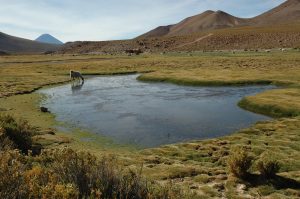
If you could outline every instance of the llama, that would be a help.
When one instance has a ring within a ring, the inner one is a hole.
[[[76,71],[72,71],[71,69],[70,73],[70,77],[72,80],[80,78],[84,83],[84,79],[80,72]]]

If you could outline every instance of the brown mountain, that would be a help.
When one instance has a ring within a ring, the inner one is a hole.
[[[289,0],[275,8],[258,16],[251,19],[251,25],[271,25],[275,24],[284,23],[295,21],[300,21],[300,0]]]
[[[193,16],[185,19],[177,24],[165,26],[161,26],[142,35],[137,38],[145,38],[167,36],[174,36],[190,34],[200,32],[234,27],[245,26],[268,26],[276,24],[285,23],[289,23],[295,21],[300,20],[300,0],[289,0],[275,8],[256,17],[248,19],[240,18],[231,15],[222,11],[207,11],[198,15]]]
[[[254,18],[246,19],[238,18],[221,11],[207,11],[203,13],[186,19],[177,24],[159,27],[137,38],[129,40],[115,41],[91,42],[75,42],[64,45],[60,52],[63,53],[82,53],[109,54],[122,53],[129,49],[140,49],[145,52],[167,52],[190,51],[203,51],[226,50],[247,50],[258,51],[262,49],[287,48],[300,48],[300,0],[288,0],[277,7]]]
[[[203,13],[202,14],[187,18],[179,23],[172,26],[168,35],[172,36],[177,35],[182,35],[191,33],[195,32],[199,32],[207,30],[218,29],[232,27],[245,24],[248,20],[238,18],[231,15],[222,11],[207,11]]]
[[[217,11],[215,12],[210,10],[200,14],[190,17],[187,18],[177,24],[165,26],[161,26],[139,37],[147,38],[148,37],[171,36],[177,35],[181,35],[209,30],[225,28],[234,27],[240,25],[244,25],[248,20],[235,17],[225,12],[221,11]]]
[[[139,36],[142,37],[158,37],[167,35],[170,31],[170,28],[174,25],[169,25],[167,26],[160,26],[148,32],[143,35]]]
[[[59,49],[60,45],[56,45],[43,43],[31,40],[21,38],[12,36],[4,33],[0,32],[0,51],[8,53],[38,53],[57,50]]]

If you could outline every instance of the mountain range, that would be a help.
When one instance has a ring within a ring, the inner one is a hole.
[[[277,7],[258,16],[251,18],[239,18],[222,11],[213,11],[209,10],[197,15],[187,18],[180,22],[176,24],[158,27],[138,37],[139,38],[159,37],[166,36],[174,36],[190,34],[194,33],[227,28],[247,26],[265,26],[284,23],[293,21],[300,20],[300,0],[288,0],[282,4]]]
[[[128,40],[91,42],[73,42],[65,44],[60,51],[62,53],[85,53],[108,54],[113,54],[128,51],[128,49],[139,49],[145,52],[194,51],[236,50],[254,50],[278,48],[300,48],[300,0],[288,0],[272,9],[253,18],[239,18],[222,11],[213,11],[209,10],[197,15],[187,18],[176,24],[159,27],[136,38]]]
[[[0,32],[0,54],[13,53],[39,53],[47,51],[57,51],[60,53],[99,53],[110,54],[123,52],[129,49],[139,49],[150,52],[175,51],[211,50],[252,49],[283,48],[300,48],[300,0],[288,0],[280,5],[262,14],[252,18],[239,18],[222,11],[213,11],[209,10],[197,15],[187,18],[176,24],[158,27],[134,39],[127,40],[123,40],[91,42],[69,42],[63,45],[59,40],[48,34],[44,34],[35,41],[11,36]]]

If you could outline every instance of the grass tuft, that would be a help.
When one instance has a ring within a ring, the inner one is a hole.
[[[249,175],[249,173],[248,171],[252,165],[253,157],[249,155],[247,151],[243,148],[241,148],[239,147],[232,150],[230,156],[229,156],[227,161],[229,170],[234,176],[242,179],[246,179]]]

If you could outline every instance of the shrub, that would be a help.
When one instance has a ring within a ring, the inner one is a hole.
[[[97,158],[88,153],[77,153],[70,149],[65,149],[59,152],[56,151],[53,155],[54,160],[51,167],[54,173],[58,175],[59,180],[65,184],[73,184],[79,189],[80,197],[87,196],[91,195],[91,191],[95,186],[97,176],[95,176],[96,172],[95,167],[97,164]]]
[[[25,162],[25,158],[21,155],[20,155],[18,151],[7,151],[3,152],[0,152],[0,198],[27,198],[28,191],[27,187],[24,183],[23,178],[23,174],[27,168],[26,169],[26,165],[23,163]]]
[[[280,167],[279,162],[272,157],[274,157],[271,153],[267,152],[263,154],[262,155],[258,161],[256,165],[256,167],[262,176],[267,179],[275,177],[277,172],[279,171]]]
[[[99,160],[94,156],[85,152],[77,152],[70,149],[65,149],[61,150],[51,150],[45,152],[38,156],[26,156],[16,151],[8,151],[0,153],[0,198],[63,198],[67,199],[76,198],[124,198],[128,199],[133,198],[137,199],[146,198],[193,198],[193,195],[176,187],[172,187],[172,184],[165,186],[160,185],[156,183],[147,181],[141,177],[141,173],[129,170],[119,169],[114,159],[110,158],[104,158]]]
[[[49,185],[44,188],[42,198],[46,198],[61,199],[74,199],[79,198],[79,194],[78,191],[74,185],[70,184],[51,184],[49,187]]]
[[[105,157],[99,160],[94,156],[86,152],[77,152],[71,149],[47,151],[35,158],[45,167],[49,167],[56,176],[58,180],[57,184],[67,185],[65,184],[72,185],[78,190],[78,198],[137,198],[135,199],[144,198],[181,198],[185,193],[172,187],[163,187],[157,184],[149,182],[142,178],[141,173],[130,170],[122,170],[118,165],[117,161],[112,157]],[[76,193],[72,192],[70,193],[74,194]]]
[[[66,149],[46,150],[36,156],[27,155],[27,151],[32,148],[32,141],[31,137],[35,134],[35,129],[30,126],[26,121],[21,121],[17,122],[13,117],[9,116],[0,115],[0,198],[62,198],[66,199],[73,198],[113,198],[128,199],[132,198],[136,199],[147,198],[193,198],[193,195],[185,192],[180,188],[169,186],[163,186],[156,183],[148,181],[141,177],[141,172],[136,172],[120,167],[117,161],[112,157],[105,157],[99,160],[95,156],[85,152],[77,152],[71,149]]]
[[[237,148],[232,150],[230,155],[229,156],[227,162],[229,170],[233,175],[239,178],[241,178],[243,179],[247,177],[249,173],[248,172],[248,171],[252,164],[253,159],[254,158],[250,156],[244,148]]]
[[[6,132],[1,126],[0,129],[0,151],[4,151],[13,149],[14,147],[14,143],[7,137]]]
[[[36,129],[35,129],[29,125],[27,121],[23,120],[17,121],[11,116],[9,115],[0,115],[0,128],[4,130],[2,130],[3,137],[5,137],[4,141],[6,142],[10,139],[10,144],[14,146],[14,148],[21,150],[24,153],[26,153],[31,149],[32,145],[32,137],[35,133]],[[4,145],[3,143],[0,145]]]
[[[73,198],[78,198],[79,193],[77,189],[74,185],[70,184],[63,184],[58,181],[58,178],[56,174],[55,174],[50,170],[46,168],[43,168],[39,166],[35,166],[30,170],[26,171],[24,175],[25,182],[24,182],[27,187],[29,191],[29,198],[66,198],[64,199]]]

